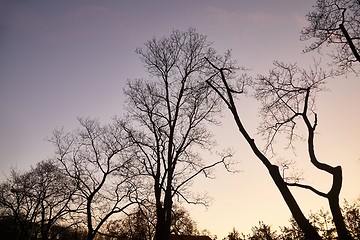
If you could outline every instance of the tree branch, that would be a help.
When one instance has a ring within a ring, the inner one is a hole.
[[[353,54],[359,63],[360,63],[360,55],[353,42],[351,37],[349,36],[348,32],[342,23],[340,24],[339,25],[339,26],[343,34],[346,39],[349,46]]]
[[[328,195],[318,190],[311,186],[298,183],[285,183],[289,186],[293,186],[302,188],[310,190],[318,195],[326,198],[327,196]]]

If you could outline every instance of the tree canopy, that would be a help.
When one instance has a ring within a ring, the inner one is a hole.
[[[134,151],[143,171],[142,175],[148,179],[152,193],[148,194],[156,204],[157,217],[156,234],[155,238],[165,240],[169,234],[171,221],[171,212],[174,196],[190,203],[203,203],[206,199],[190,195],[187,188],[194,178],[200,174],[209,175],[209,170],[217,164],[223,164],[227,167],[226,159],[231,155],[220,156],[218,160],[204,162],[199,150],[211,152],[214,142],[206,124],[218,124],[217,118],[221,110],[221,102],[217,96],[205,82],[206,78],[213,72],[205,58],[218,62],[221,61],[205,36],[198,33],[192,27],[187,31],[174,31],[167,37],[151,39],[145,43],[145,49],[140,48],[136,50],[150,76],[148,79],[137,79],[129,81],[124,91],[127,98],[126,104],[128,123],[127,130],[129,137],[134,145]]]
[[[351,69],[355,71],[360,63],[360,0],[317,0],[312,10],[306,15],[310,25],[306,27],[302,30],[301,40],[309,40],[314,39],[315,41],[308,46],[305,50],[307,52],[319,49],[323,46],[333,46],[334,50],[330,50],[330,54],[333,59],[335,64],[339,66],[341,71]]]

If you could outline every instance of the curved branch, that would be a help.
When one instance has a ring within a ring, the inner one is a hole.
[[[302,188],[310,190],[318,195],[326,198],[327,196],[327,194],[320,191],[311,186],[297,183],[285,183],[289,186],[293,186]]]
[[[208,165],[200,169],[195,173],[180,184],[174,189],[174,191],[173,195],[174,195],[179,192],[179,189],[187,183],[198,175],[203,172],[206,176],[206,174],[205,170],[212,168],[219,164],[223,163],[227,171],[230,171],[228,164],[226,164],[225,160],[230,157],[232,157],[232,154],[227,154],[229,155],[223,156],[221,160],[214,163],[210,165]]]

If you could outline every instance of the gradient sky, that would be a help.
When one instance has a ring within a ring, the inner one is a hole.
[[[266,74],[274,61],[296,62],[305,67],[311,65],[313,56],[319,58],[318,54],[301,54],[306,43],[299,41],[301,28],[306,25],[305,15],[316,1],[304,0],[231,0],[227,1],[203,0],[168,1],[112,0],[95,1],[89,0],[38,0],[34,1],[18,0],[0,0],[0,161],[1,179],[5,178],[11,167],[25,171],[32,165],[51,156],[53,147],[45,140],[55,128],[64,127],[67,131],[78,127],[76,117],[81,116],[97,117],[105,124],[115,115],[121,115],[123,102],[122,90],[126,80],[147,76],[134,50],[152,37],[169,35],[173,29],[186,30],[190,27],[195,27],[199,33],[206,35],[220,53],[232,48],[234,58],[238,63],[251,69],[250,75]],[[231,146],[236,150],[237,168],[243,172],[236,174],[228,174],[222,169],[215,170],[216,180],[199,180],[194,185],[195,190],[206,191],[213,201],[208,210],[201,207],[188,206],[191,216],[197,221],[199,228],[207,229],[221,239],[234,227],[243,232],[247,232],[261,220],[277,229],[277,225],[285,225],[290,217],[290,213],[266,170],[254,156],[239,134],[230,116],[226,112],[222,127],[213,131],[221,149]],[[327,87],[331,90],[321,94],[318,99],[319,122],[316,146],[320,160],[336,165],[342,165],[344,174],[343,188],[341,197],[353,202],[359,195],[360,169],[360,128],[359,124],[360,110],[360,79],[350,76],[329,80]],[[304,172],[305,183],[314,185],[325,191],[329,189],[331,179],[308,166],[300,145],[296,158],[283,151],[282,157],[297,160],[297,168]],[[256,133],[258,105],[253,100],[241,99],[244,122],[252,133]],[[305,191],[293,190],[306,213],[320,209],[326,202]]]

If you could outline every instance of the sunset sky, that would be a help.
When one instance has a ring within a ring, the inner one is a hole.
[[[38,162],[51,156],[54,147],[46,140],[56,128],[63,127],[69,131],[79,126],[76,117],[85,116],[97,118],[103,123],[108,123],[113,115],[123,115],[123,88],[126,80],[148,76],[135,52],[136,47],[143,47],[144,42],[154,37],[168,36],[173,29],[185,30],[192,26],[200,33],[206,35],[220,54],[232,48],[233,57],[242,66],[250,68],[250,75],[267,74],[274,60],[296,63],[306,68],[322,55],[315,53],[303,54],[302,49],[311,42],[300,42],[300,31],[307,23],[305,16],[316,0],[231,0],[227,1],[211,0],[156,0],[152,1],[130,0],[38,0],[34,1],[20,0],[0,0],[0,180],[5,179],[10,169],[27,170]],[[216,180],[201,179],[194,184],[194,191],[206,192],[211,198],[210,208],[186,206],[200,229],[207,229],[221,239],[234,228],[246,233],[261,220],[278,230],[278,226],[287,224],[290,213],[265,168],[255,157],[238,132],[226,108],[222,126],[213,130],[220,149],[230,147],[235,148],[238,173],[230,174],[219,168],[215,169]],[[353,202],[360,194],[360,78],[350,74],[329,80],[327,86],[329,90],[319,95],[317,104],[319,123],[316,138],[316,148],[320,161],[343,166],[344,179],[341,197]],[[303,153],[305,143],[299,142],[297,156],[293,157],[291,153],[280,151],[281,158],[297,160],[297,169],[303,172],[304,183],[314,185],[324,191],[330,188],[331,180],[329,176],[313,169],[307,162],[308,158]],[[258,105],[252,100],[241,98],[238,105],[246,125],[260,143],[261,136],[255,135],[258,124]],[[315,212],[326,205],[325,201],[306,191],[294,190],[295,196],[299,198],[300,205],[306,213]],[[327,59],[324,55],[322,63],[327,69]]]

